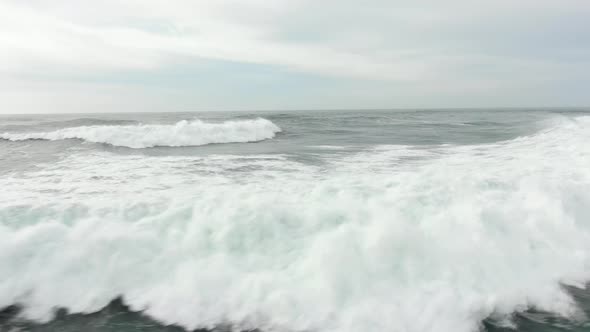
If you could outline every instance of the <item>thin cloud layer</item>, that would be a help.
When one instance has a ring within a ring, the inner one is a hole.
[[[540,0],[480,2],[460,0],[443,2],[430,0],[410,2],[374,0],[370,2],[347,1],[275,0],[169,1],[109,0],[91,3],[74,1],[9,1],[0,2],[0,71],[4,77],[0,84],[13,86],[24,83],[58,81],[62,84],[81,84],[106,75],[114,75],[112,81],[101,83],[119,87],[126,84],[115,77],[143,73],[159,73],[181,67],[218,61],[271,68],[284,80],[284,75],[297,75],[349,81],[349,86],[372,88],[376,81],[386,85],[402,84],[406,95],[416,95],[418,91],[439,95],[436,86],[453,91],[485,91],[500,89],[507,84],[522,88],[549,87],[552,81],[588,82],[590,46],[590,2],[579,0]],[[392,93],[385,88],[376,105],[391,103],[391,107],[412,105],[411,99],[397,105],[394,100],[387,101],[386,95]],[[250,108],[264,104],[264,91],[259,91],[259,101],[243,107]],[[208,108],[222,108],[225,97],[211,103]],[[9,88],[12,101],[18,104],[16,88]],[[342,87],[342,95],[350,95],[349,91]],[[585,102],[575,95],[575,103]],[[345,97],[340,107],[347,107]],[[132,89],[137,92],[140,81]],[[415,106],[422,106],[418,98]]]

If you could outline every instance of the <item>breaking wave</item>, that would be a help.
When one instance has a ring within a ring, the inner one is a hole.
[[[511,314],[531,307],[574,318],[584,315],[560,284],[581,285],[590,278],[590,119],[580,118],[557,123],[553,129],[505,142],[467,146],[438,146],[427,149],[408,146],[384,146],[342,159],[325,168],[296,162],[285,156],[167,156],[163,157],[125,156],[103,152],[75,155],[27,174],[0,177],[0,188],[11,195],[0,195],[0,307],[16,303],[23,304],[25,318],[43,321],[53,318],[55,306],[82,313],[97,311],[119,296],[135,311],[140,311],[166,324],[177,324],[189,329],[228,323],[238,328],[274,331],[350,332],[355,331],[476,332],[487,317],[510,321]],[[249,169],[246,177],[239,169]]]
[[[134,148],[146,148],[160,146],[178,147],[183,146],[197,146],[215,143],[238,143],[255,142],[273,138],[281,129],[269,120],[259,118],[252,120],[228,121],[220,123],[209,123],[198,120],[187,121],[183,120],[171,125],[151,124],[110,126],[106,125],[83,126],[66,128],[48,132],[24,133],[2,133],[0,138],[13,141],[18,141],[35,139],[48,140],[80,139],[88,142],[109,144],[115,146]]]

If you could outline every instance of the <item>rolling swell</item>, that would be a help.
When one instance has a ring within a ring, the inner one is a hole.
[[[273,138],[281,129],[269,120],[259,118],[254,120],[228,121],[220,123],[209,123],[198,120],[188,121],[184,120],[171,125],[152,124],[140,125],[120,125],[114,126],[96,125],[65,128],[47,132],[23,133],[4,133],[0,135],[1,140],[19,141],[37,139],[48,140],[80,139],[88,142],[109,144],[115,146],[127,147],[136,149],[163,146],[177,147],[182,146],[196,146],[217,143],[237,143],[254,142]]]

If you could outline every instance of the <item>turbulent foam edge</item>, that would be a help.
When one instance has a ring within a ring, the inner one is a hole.
[[[48,132],[24,133],[4,133],[0,135],[1,139],[13,141],[18,141],[34,139],[49,140],[80,139],[88,142],[109,144],[115,146],[134,148],[146,148],[160,146],[178,147],[183,146],[197,146],[215,143],[238,143],[255,142],[273,138],[281,129],[269,120],[261,118],[250,120],[228,121],[220,123],[210,123],[199,120],[183,120],[171,125],[153,124],[109,126],[105,125],[85,126],[66,128]]]

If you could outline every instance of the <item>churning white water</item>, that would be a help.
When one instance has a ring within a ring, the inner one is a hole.
[[[559,283],[581,285],[590,278],[590,117],[561,119],[535,134],[490,144],[413,146],[409,145],[381,145],[350,155],[335,153],[322,164],[301,163],[287,154],[179,156],[121,155],[103,151],[80,151],[34,169],[0,175],[0,307],[20,302],[26,319],[50,320],[55,306],[83,313],[97,311],[119,295],[134,310],[140,310],[162,322],[178,324],[187,328],[210,327],[227,322],[238,328],[258,328],[282,331],[382,331],[433,332],[438,331],[475,332],[485,317],[508,319],[511,313],[533,307],[582,320],[581,314]],[[172,127],[150,126],[64,130],[18,137],[55,139],[73,137],[131,147],[198,144],[223,141],[218,138],[196,139],[183,136],[204,123],[183,123]],[[262,119],[254,122],[208,127],[206,138],[222,129],[228,141],[252,141],[272,137],[279,129]],[[161,134],[164,129],[178,132],[179,136]],[[230,136],[223,130],[243,126]],[[133,129],[149,136],[132,136]]]

